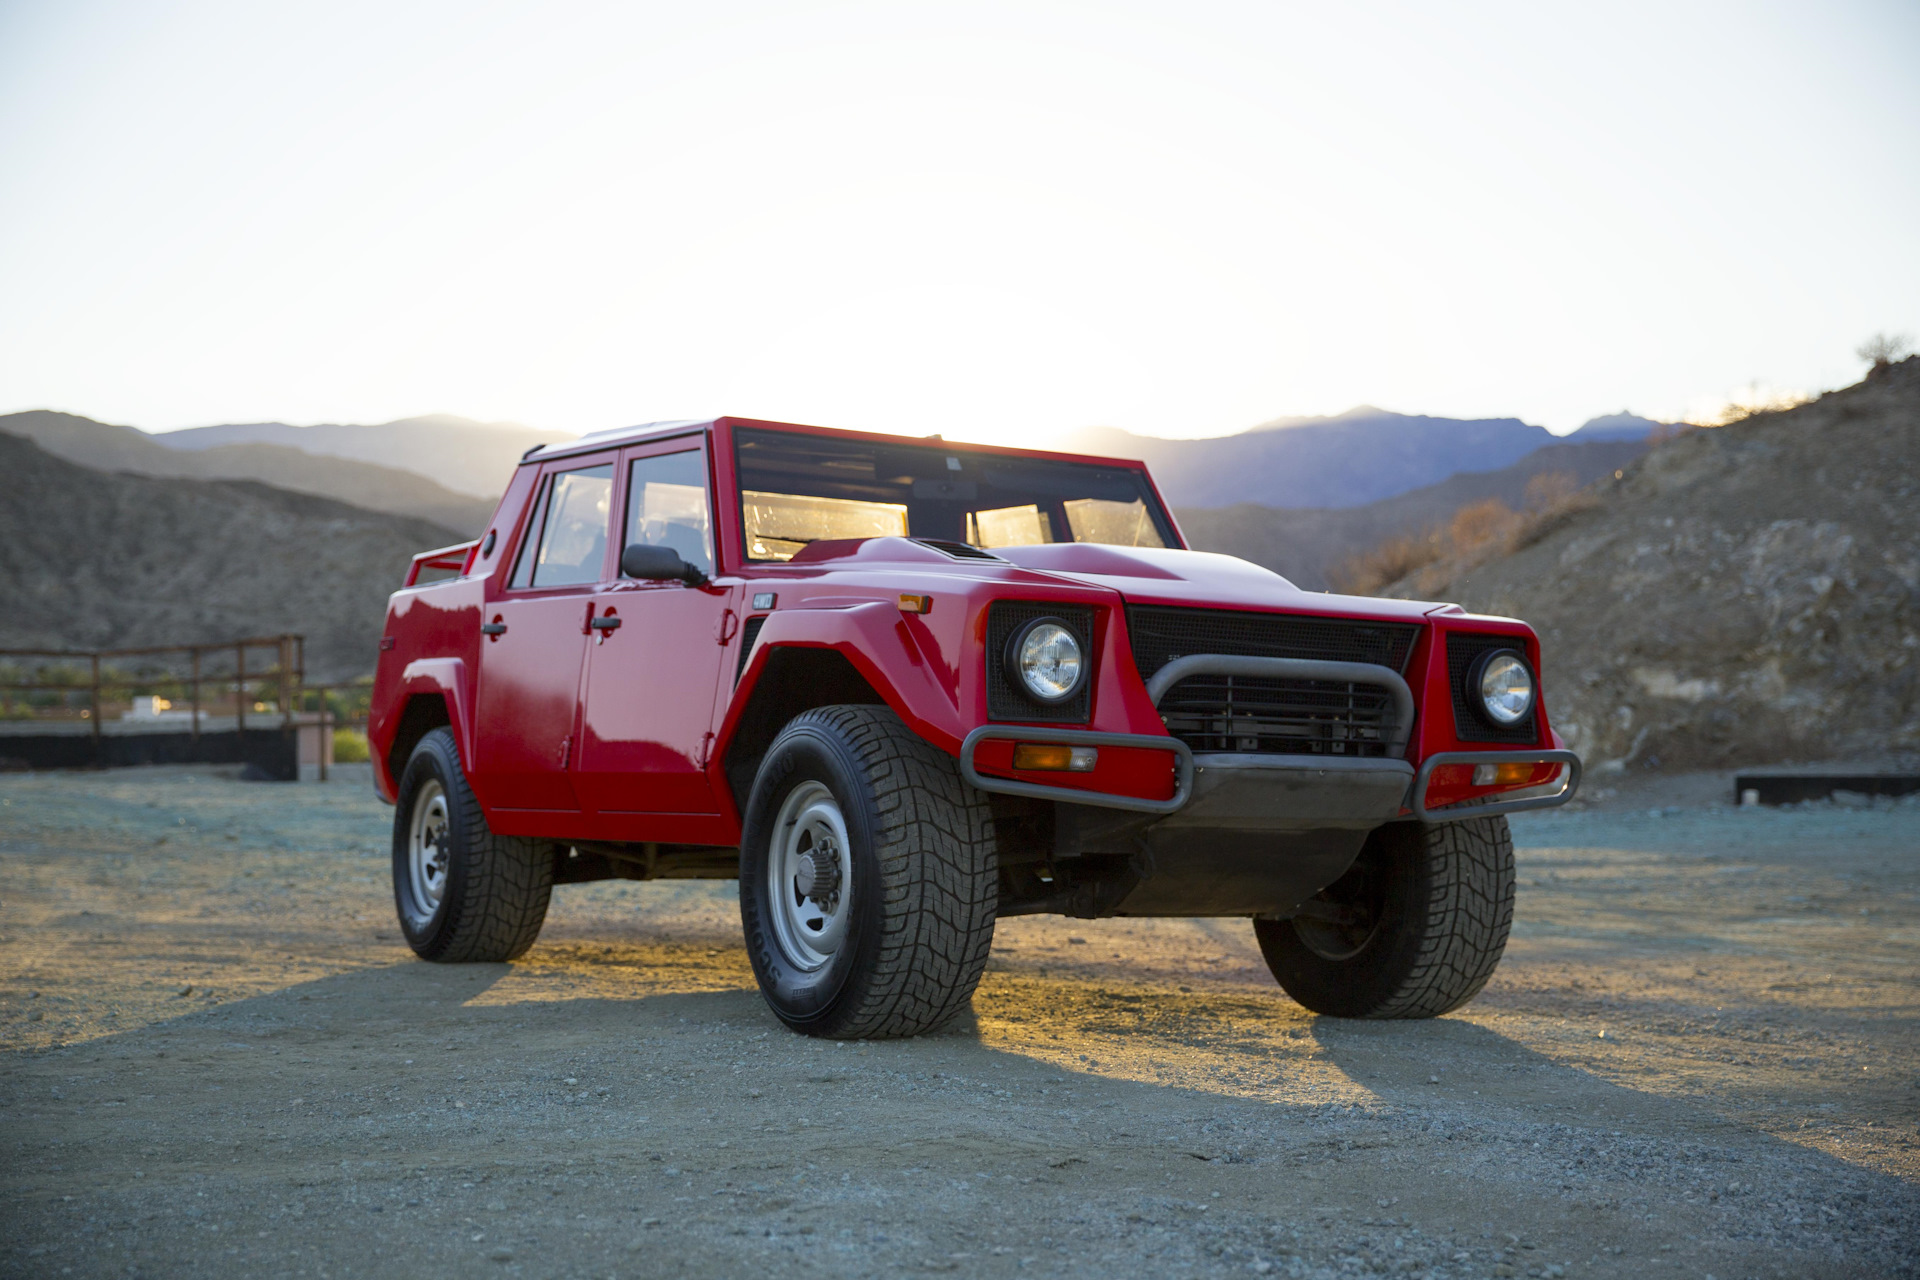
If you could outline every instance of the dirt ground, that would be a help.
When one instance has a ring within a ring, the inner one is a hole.
[[[1521,882],[1514,940],[1488,991],[1456,1015],[1424,1023],[1358,1024],[1309,1016],[1272,984],[1244,921],[1007,921],[969,1022],[921,1041],[827,1046],[782,1031],[759,1001],[740,945],[732,884],[617,884],[562,887],[536,950],[514,966],[438,967],[413,960],[392,922],[386,811],[359,775],[325,785],[246,784],[216,769],[0,777],[0,1275],[433,1276],[1015,1275],[1848,1276],[1920,1275],[1920,807],[1726,810],[1724,777],[1596,787],[1583,811],[1515,819]]]

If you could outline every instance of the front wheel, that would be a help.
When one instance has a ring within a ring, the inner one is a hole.
[[[1511,837],[1504,816],[1435,824],[1395,823],[1373,831],[1351,870],[1285,920],[1255,920],[1255,934],[1272,974],[1291,997],[1315,1013],[1352,1018],[1425,1018],[1443,1014],[1467,1002],[1483,988],[1503,954],[1512,918],[1516,874]]]
[[[967,1007],[988,957],[997,906],[998,878],[990,810],[986,797],[961,779],[955,761],[913,734],[888,708],[832,705],[805,713],[786,725],[763,758],[747,805],[741,850],[740,903],[747,949],[760,988],[776,1016],[796,1032],[842,1039],[910,1036],[936,1029]]]
[[[397,914],[405,939],[420,958],[442,962],[497,962],[515,959],[531,946],[543,923],[551,892],[553,860],[549,848],[530,840],[493,834],[466,780],[457,745],[450,729],[440,728],[426,734],[414,750],[399,780],[393,835],[393,875]]]

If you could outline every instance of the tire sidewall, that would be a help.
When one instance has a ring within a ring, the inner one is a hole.
[[[462,899],[469,874],[470,851],[466,839],[473,799],[464,782],[457,751],[449,731],[442,729],[428,733],[414,749],[397,788],[393,848],[393,882],[396,913],[407,944],[422,958],[435,959],[450,947],[458,926],[458,904]],[[449,857],[446,883],[439,905],[422,926],[413,925],[407,906],[411,895],[410,836],[414,806],[421,788],[429,780],[439,782],[448,810],[447,838]]]
[[[881,932],[881,877],[874,846],[880,825],[869,786],[853,753],[830,724],[802,719],[784,729],[763,759],[749,798],[741,842],[740,899],[744,938],[755,975],[774,1012],[789,1028],[829,1035],[851,1005],[861,977],[871,968]],[[852,915],[845,941],[824,966],[807,971],[785,954],[769,913],[778,909],[769,899],[767,867],[781,805],[794,788],[810,780],[825,784],[840,807],[849,838],[852,873]]]

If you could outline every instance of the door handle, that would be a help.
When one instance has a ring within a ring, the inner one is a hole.
[[[480,628],[481,633],[488,636],[498,636],[506,633],[507,629],[506,623],[483,623]]]
[[[620,617],[612,614],[591,619],[588,626],[592,629],[602,631],[611,631],[619,628],[622,621]]]

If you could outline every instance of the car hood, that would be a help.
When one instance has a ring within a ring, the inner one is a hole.
[[[1131,603],[1294,612],[1416,622],[1436,613],[1460,614],[1459,606],[1305,591],[1280,575],[1246,560],[1222,554],[1196,551],[1065,543],[995,549],[994,554],[1022,568],[1118,592]]]

